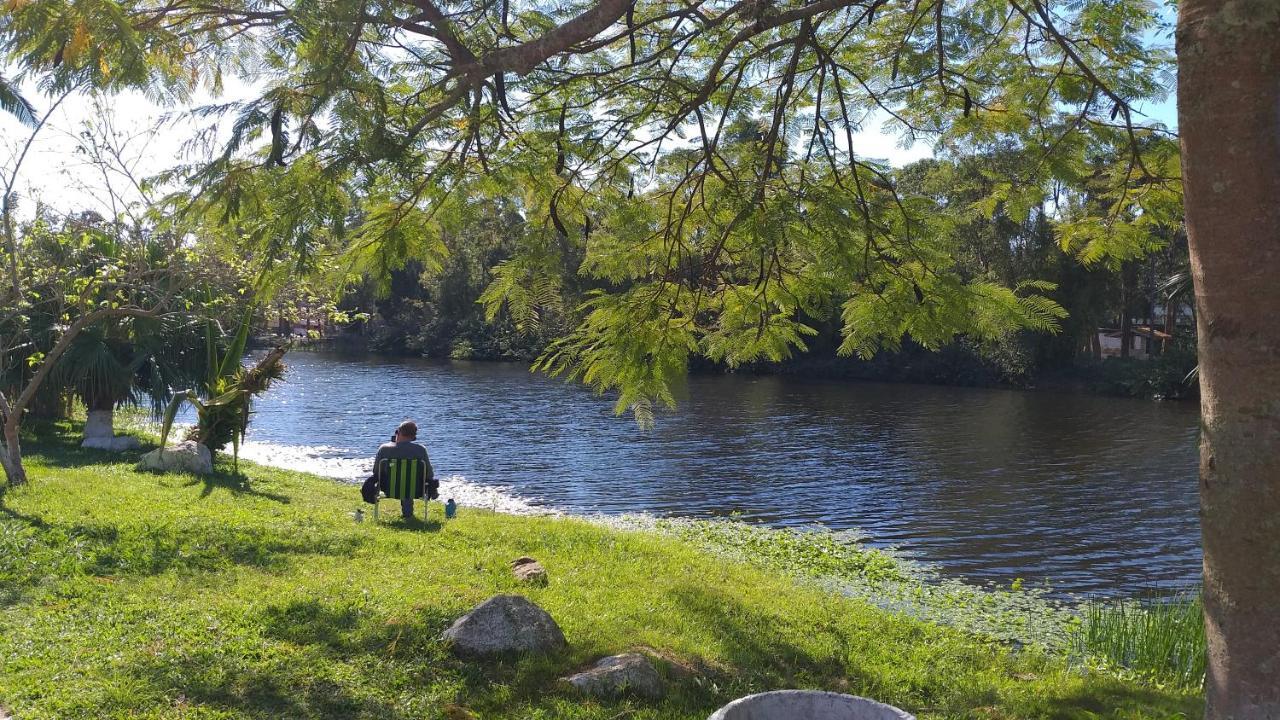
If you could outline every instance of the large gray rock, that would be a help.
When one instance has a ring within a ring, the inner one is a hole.
[[[560,679],[566,684],[581,693],[598,697],[612,697],[628,693],[653,700],[660,699],[665,691],[663,680],[646,657],[636,652],[602,658],[591,669]]]
[[[560,628],[548,613],[522,596],[514,595],[499,595],[487,600],[457,620],[442,635],[442,639],[450,643],[454,653],[465,658],[477,658],[514,653],[551,653],[565,648],[567,643]]]
[[[915,720],[914,716],[894,707],[864,698],[824,691],[782,690],[751,695],[735,700],[711,715],[708,720],[837,720]]]
[[[211,452],[202,444],[189,440],[173,446],[152,451],[143,455],[139,463],[139,468],[164,472],[182,472],[198,474],[211,474],[213,470]]]

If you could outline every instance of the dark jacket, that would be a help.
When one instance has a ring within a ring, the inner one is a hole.
[[[424,463],[426,470],[424,492],[429,499],[434,499],[438,497],[438,483],[434,478],[434,473],[425,447],[412,441],[403,441],[398,443],[394,442],[386,443],[379,447],[374,459],[374,474],[365,482],[362,493],[366,502],[375,502],[379,493],[379,481],[378,474],[382,459],[419,459]]]
[[[426,448],[413,441],[403,441],[401,442],[389,442],[380,446],[375,456],[374,462],[375,472],[381,460],[386,459],[420,459],[426,463],[428,481],[433,480],[433,472]]]

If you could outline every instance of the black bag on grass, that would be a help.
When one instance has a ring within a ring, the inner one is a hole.
[[[371,476],[362,484],[361,491],[362,497],[365,503],[374,504],[378,501],[380,490],[376,474]]]

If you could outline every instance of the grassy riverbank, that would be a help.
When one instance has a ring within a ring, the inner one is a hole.
[[[244,476],[157,476],[133,471],[133,459],[80,450],[65,441],[30,447],[31,484],[0,497],[0,704],[18,720],[37,718],[702,718],[740,694],[781,687],[821,687],[871,696],[929,718],[1080,718],[1199,717],[1199,697],[1069,666],[1057,653],[1003,643],[967,630],[938,626],[776,571],[778,556],[798,549],[745,547],[739,559],[709,551],[686,531],[617,529],[580,520],[506,516],[468,509],[445,523],[436,504],[427,523],[353,523],[357,491],[311,476],[243,465]],[[453,658],[435,637],[459,614],[499,592],[521,592],[548,610],[562,626],[572,648],[561,656],[469,664]],[[672,692],[662,702],[581,700],[556,688],[554,679],[599,657],[633,648],[653,648],[693,674],[669,666]],[[823,559],[839,575],[865,575],[864,588],[895,581],[895,570],[876,555]],[[542,560],[552,576],[547,588],[522,587],[510,576],[509,561],[526,553]]]

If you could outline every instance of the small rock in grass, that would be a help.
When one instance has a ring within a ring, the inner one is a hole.
[[[212,457],[208,448],[200,443],[189,440],[173,446],[148,452],[141,457],[139,464],[141,469],[165,472],[185,472],[197,474],[209,474],[213,473]]]
[[[547,584],[549,578],[545,567],[535,559],[527,556],[523,556],[512,562],[513,573],[519,581],[543,585]]]
[[[666,691],[662,679],[646,657],[636,652],[602,658],[591,669],[560,679],[580,693],[598,697],[611,697],[629,693],[652,700],[660,699]]]
[[[491,598],[457,620],[441,635],[442,639],[450,643],[454,653],[463,658],[479,658],[514,653],[551,653],[565,648],[567,643],[560,628],[548,613],[522,596],[514,595],[501,595]]]

